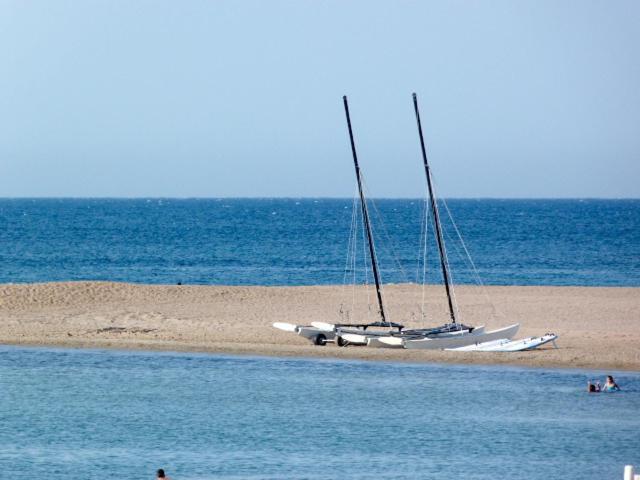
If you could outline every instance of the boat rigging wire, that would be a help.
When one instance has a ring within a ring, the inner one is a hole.
[[[358,219],[357,196],[357,191],[353,198],[351,214],[351,222],[349,230],[349,235],[343,280],[342,294],[343,300],[346,296],[347,280],[349,273],[353,273],[353,281],[351,282],[352,312],[355,304],[355,277],[356,273],[355,258],[356,245],[358,232]],[[344,299],[341,304],[339,313],[341,318],[344,319],[345,313],[348,321],[350,313],[344,311]]]
[[[427,222],[426,215],[427,207],[426,203],[426,199],[422,199],[420,203],[422,207],[421,209],[420,216],[421,223],[420,226],[420,233],[418,249],[418,253],[416,261],[416,283],[419,283],[421,280],[422,269],[420,268],[424,262],[423,243],[426,238],[425,226]]]
[[[376,291],[378,303],[379,314],[383,323],[387,321],[386,318],[384,304],[381,292],[381,282],[378,268],[374,241],[373,239],[367,205],[362,186],[361,177],[361,172],[358,161],[351,121],[347,97],[343,95],[343,102],[346,119],[355,172],[360,196],[363,221],[365,224],[372,269],[376,286]]]
[[[407,283],[410,283],[409,277],[398,256],[396,251],[393,246],[393,242],[387,228],[383,218],[374,199],[370,199],[375,214],[379,224],[382,225],[382,232],[385,236],[379,236],[382,240],[382,246],[384,250],[390,252],[399,271],[403,280]]]
[[[423,322],[427,319],[425,307],[426,291],[426,283],[427,267],[428,255],[427,257],[428,249],[428,234],[429,224],[428,203],[428,199],[425,198],[423,204],[421,234],[424,229],[424,238],[420,241],[424,243],[421,245],[422,255],[422,282],[421,303],[420,307],[421,313],[421,319]]]
[[[432,213],[436,235],[440,256],[440,261],[443,279],[448,301],[450,319],[453,324],[457,324],[456,311],[454,305],[452,292],[450,292],[450,283],[449,266],[446,257],[446,249],[441,231],[438,208],[430,172],[422,128],[417,98],[417,94],[413,92],[412,97],[420,143],[423,163],[426,176],[426,180],[432,209]]]
[[[452,299],[451,305],[455,313],[454,319],[454,323],[462,323],[457,321],[459,313],[459,309],[455,289],[455,281],[451,269],[445,239],[443,235],[440,235],[440,239],[442,243],[442,260],[446,266],[446,271],[442,271],[443,275],[448,274],[450,285],[451,301]],[[431,183],[434,200],[436,207],[432,211],[438,211],[437,205],[438,199],[442,204],[444,199],[437,197],[437,191],[436,186],[431,174]],[[440,232],[444,231],[446,236],[449,236],[440,222]],[[435,222],[435,218],[431,219]]]
[[[442,201],[450,221],[463,248],[466,255],[466,257],[470,264],[476,281],[492,309],[495,316],[497,317],[506,318],[504,314],[496,308],[488,293],[485,285],[481,278],[474,261],[473,260],[461,234],[444,198]]]

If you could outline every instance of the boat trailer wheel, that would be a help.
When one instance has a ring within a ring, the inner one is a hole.
[[[342,338],[338,336],[336,338],[336,342],[339,347],[343,347],[347,346],[348,342]]]
[[[315,336],[313,340],[313,344],[319,346],[325,346],[326,344],[326,336],[323,334],[319,334]]]

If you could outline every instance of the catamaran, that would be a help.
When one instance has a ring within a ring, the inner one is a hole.
[[[378,348],[439,349],[461,347],[467,345],[512,338],[520,328],[518,323],[496,330],[486,331],[484,326],[468,326],[458,321],[457,310],[454,305],[453,288],[440,217],[432,180],[431,170],[428,161],[417,100],[417,95],[413,93],[413,101],[430,204],[430,213],[434,226],[442,276],[447,297],[450,321],[441,326],[430,328],[406,330],[402,328],[387,333],[362,329],[355,331],[337,328],[335,335],[344,342]],[[386,321],[377,271],[376,260],[372,238],[369,234],[369,247],[372,252],[371,257],[380,311],[383,321]],[[359,185],[360,178],[352,132],[345,97],[345,104],[353,153]],[[361,204],[365,205],[362,191],[360,186]],[[365,225],[369,223],[364,209]]]
[[[332,328],[319,328],[312,325],[299,325],[283,322],[275,322],[272,326],[282,331],[295,333],[311,341],[314,345],[323,346],[327,343],[335,341],[335,334]]]
[[[334,341],[338,346],[357,345],[366,345],[368,337],[379,336],[387,336],[393,331],[402,331],[404,325],[388,321],[385,310],[382,295],[382,287],[368,208],[364,193],[361,170],[358,162],[347,97],[343,95],[343,101],[356,177],[360,203],[360,208],[366,234],[369,256],[375,284],[378,309],[379,321],[364,323],[357,323],[351,322],[334,324],[323,322],[311,322],[311,325],[296,325],[277,322],[273,324],[275,328],[296,333],[310,340],[317,345],[324,345],[330,341]]]
[[[311,325],[296,325],[277,322],[274,327],[287,331],[294,332],[308,339],[316,345],[324,345],[328,342],[335,342],[338,346],[359,345],[381,348],[436,349],[454,348],[496,340],[511,339],[520,327],[518,323],[498,330],[486,331],[484,326],[468,326],[458,321],[457,311],[454,304],[453,289],[441,224],[425,147],[416,95],[414,92],[413,99],[429,196],[431,218],[434,225],[442,275],[448,302],[450,321],[439,327],[406,330],[402,324],[389,321],[384,305],[380,275],[369,213],[362,183],[362,175],[357,156],[347,97],[343,95],[343,101],[358,189],[360,207],[375,286],[379,320],[366,323],[341,323],[311,322]]]
[[[332,327],[336,337],[337,346],[356,345],[366,345],[368,337],[387,336],[393,331],[402,332],[404,325],[387,320],[382,294],[382,287],[368,208],[364,193],[361,170],[358,161],[347,98],[343,95],[343,101],[349,136],[359,195],[361,212],[366,233],[367,243],[370,261],[375,284],[378,312],[381,320],[373,322],[363,323],[320,324],[313,321],[312,325],[318,327]]]

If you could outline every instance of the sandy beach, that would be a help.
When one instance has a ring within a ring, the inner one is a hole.
[[[219,353],[421,362],[439,362],[603,369],[640,370],[640,288],[560,287],[458,287],[457,296],[461,315],[465,323],[493,328],[516,322],[522,323],[517,338],[553,332],[559,334],[558,349],[546,348],[539,351],[512,353],[460,353],[437,351],[382,350],[359,347],[314,346],[301,337],[274,329],[271,324],[276,321],[304,324],[313,321],[336,322],[347,318],[340,312],[352,311],[352,318],[373,318],[375,312],[368,309],[364,287],[355,290],[339,286],[288,287],[159,286],[103,282],[68,282],[60,283],[0,285],[0,342],[4,344],[215,352]],[[389,285],[384,289],[390,317],[410,327],[424,326],[420,304],[425,296],[426,325],[434,325],[446,318],[446,306],[441,287],[409,285]]]

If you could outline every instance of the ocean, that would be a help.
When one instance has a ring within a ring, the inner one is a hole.
[[[77,280],[106,280],[156,284],[290,285],[341,284],[347,279],[363,282],[370,278],[363,266],[368,263],[363,253],[356,261],[356,268],[346,269],[354,203],[351,199],[0,199],[0,282],[36,282]],[[450,200],[446,202],[482,282],[489,285],[640,286],[640,200]],[[370,202],[378,258],[384,283],[422,282],[421,227],[423,201],[381,199]],[[441,209],[454,283],[475,283],[477,278],[442,204]],[[426,282],[441,282],[435,246],[432,239],[427,248]],[[355,249],[358,253],[365,247],[359,230]]]
[[[3,478],[67,480],[153,478],[156,468],[163,468],[175,480],[246,479],[366,480],[371,479],[511,479],[544,480],[621,479],[624,464],[640,465],[640,374],[612,372],[623,390],[615,393],[587,394],[586,380],[603,379],[605,373],[520,368],[238,357],[190,354],[0,347],[0,467]]]

